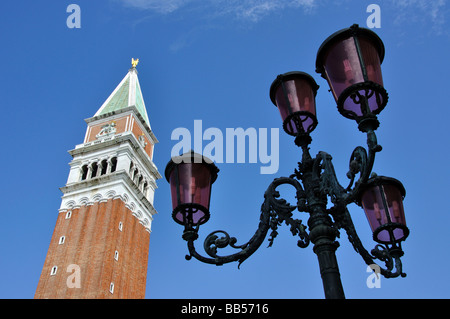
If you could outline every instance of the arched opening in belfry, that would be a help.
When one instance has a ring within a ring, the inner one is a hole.
[[[105,175],[107,172],[108,164],[106,159],[102,161],[101,164],[101,175]]]
[[[91,164],[91,171],[92,169],[91,177],[93,178],[97,176],[98,168],[97,162],[95,162]]]
[[[112,167],[111,168],[111,172],[115,172],[117,168],[117,157],[113,157],[111,160]]]
[[[88,172],[88,165],[83,165],[81,169],[81,180],[86,180]]]

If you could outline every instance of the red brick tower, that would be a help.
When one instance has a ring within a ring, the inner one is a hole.
[[[88,126],[83,144],[78,145],[69,152],[73,158],[66,186],[61,188],[63,194],[58,216],[36,292],[34,298],[144,298],[145,292],[151,222],[156,211],[153,206],[154,192],[156,188],[156,180],[162,178],[152,160],[154,145],[158,142],[151,129],[137,75],[136,66],[138,61],[132,60],[133,66],[117,87],[93,117],[86,120]]]

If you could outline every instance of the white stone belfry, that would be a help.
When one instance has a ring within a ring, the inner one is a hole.
[[[105,201],[120,198],[150,233],[153,216],[156,212],[153,205],[156,182],[161,176],[153,162],[153,154],[154,146],[158,141],[152,131],[139,82],[135,66],[133,66],[96,113],[93,117],[85,120],[88,125],[84,142],[68,152],[74,157],[70,163],[71,167],[66,185],[60,189],[63,193],[61,206],[59,211],[64,212],[100,201]]]

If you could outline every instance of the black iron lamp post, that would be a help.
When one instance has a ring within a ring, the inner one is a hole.
[[[270,98],[278,108],[283,121],[283,128],[287,134],[295,136],[295,144],[302,148],[302,158],[292,175],[275,179],[269,186],[264,195],[259,225],[253,237],[246,243],[238,245],[237,240],[224,231],[215,231],[206,237],[203,246],[208,258],[196,252],[194,243],[198,236],[199,226],[210,218],[209,205],[212,184],[217,178],[218,168],[208,159],[192,151],[172,159],[166,167],[165,175],[170,184],[173,206],[173,219],[184,226],[183,239],[187,240],[189,253],[185,259],[195,258],[203,262],[217,265],[237,261],[239,265],[256,251],[265,239],[270,229],[269,247],[277,235],[277,228],[283,222],[290,226],[291,233],[298,238],[297,246],[306,248],[311,242],[318,259],[326,298],[345,298],[335,253],[339,245],[336,239],[343,228],[356,252],[360,254],[367,265],[373,265],[377,259],[385,263],[384,268],[379,267],[381,274],[387,278],[403,276],[401,259],[403,252],[401,245],[410,232],[406,225],[403,204],[405,189],[399,181],[393,178],[378,176],[372,172],[375,156],[381,149],[377,142],[375,131],[379,125],[377,116],[387,104],[388,96],[383,86],[380,66],[384,56],[384,45],[378,36],[372,31],[354,25],[332,35],[322,45],[317,53],[316,69],[327,81],[336,100],[339,112],[345,117],[356,120],[359,130],[367,134],[367,149],[358,145],[352,152],[347,175],[350,181],[347,187],[341,186],[336,177],[331,156],[321,151],[314,158],[309,154],[310,134],[317,126],[315,98],[318,86],[311,76],[303,72],[290,72],[277,76],[270,88]],[[351,202],[363,207],[373,233],[373,240],[378,243],[370,253],[363,246],[356,231],[347,207]],[[281,199],[276,187],[287,183],[295,188],[297,202],[294,206]],[[310,214],[306,225],[300,220],[292,218],[295,209]],[[218,255],[218,250],[228,246],[237,249],[236,253],[225,256]],[[332,205],[328,205],[329,198]]]

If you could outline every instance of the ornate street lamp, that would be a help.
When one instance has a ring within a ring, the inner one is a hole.
[[[194,243],[198,236],[199,226],[209,219],[209,202],[212,184],[217,177],[218,169],[210,160],[192,151],[172,159],[166,167],[165,175],[170,184],[173,204],[173,219],[184,226],[183,239],[187,240],[189,253],[185,259],[195,258],[203,262],[217,265],[237,261],[239,265],[256,251],[265,239],[270,229],[269,247],[277,235],[277,227],[285,221],[294,236],[298,236],[297,246],[304,248],[313,243],[313,251],[317,255],[326,298],[345,298],[335,253],[339,245],[336,239],[343,228],[348,235],[348,239],[367,265],[373,265],[377,259],[385,263],[385,268],[379,267],[381,274],[387,278],[404,276],[401,259],[403,252],[401,244],[409,234],[403,209],[404,187],[397,179],[371,174],[375,156],[382,148],[377,142],[375,131],[379,125],[377,115],[387,104],[387,94],[382,84],[380,65],[384,55],[384,44],[372,31],[354,26],[334,34],[323,43],[317,55],[317,71],[327,80],[336,100],[339,112],[344,116],[356,120],[361,131],[367,134],[367,149],[361,146],[356,147],[351,155],[347,176],[350,180],[347,187],[341,186],[335,174],[331,155],[321,151],[314,158],[309,154],[310,134],[317,125],[315,98],[318,86],[311,76],[303,72],[290,72],[277,76],[270,88],[270,98],[278,108],[283,121],[283,127],[286,133],[295,137],[295,144],[302,148],[302,158],[292,175],[275,179],[269,186],[264,195],[259,225],[253,237],[246,243],[237,246],[237,239],[222,230],[213,232],[206,237],[203,246],[208,258],[196,252]],[[364,248],[357,234],[347,207],[351,202],[363,207],[377,243],[370,253]],[[291,205],[281,198],[277,186],[288,184],[296,189],[297,205]],[[306,225],[300,220],[294,219],[292,211],[296,210],[310,214]],[[236,253],[225,256],[218,255],[218,250],[228,246],[237,249]]]
[[[315,98],[317,91],[319,87],[311,76],[306,73],[305,72],[289,72],[278,76],[270,88],[270,97],[273,103],[277,105],[283,121],[283,127],[286,133],[295,137],[300,133],[311,133],[317,125]]]
[[[185,226],[185,231],[183,237],[186,240],[198,237],[197,232],[199,226],[207,222],[210,217],[209,209],[211,190],[212,185],[216,179],[219,170],[212,161],[192,151],[179,156],[172,158],[165,170],[165,175],[171,186],[171,191],[173,211],[172,217],[178,223]]]
[[[409,230],[406,226],[403,204],[403,199],[405,195],[405,190],[402,184],[397,180],[392,178],[375,176],[366,183],[361,191],[360,203],[363,207],[372,230],[374,241],[381,243],[394,245],[404,240],[409,235]]]
[[[384,45],[380,38],[372,31],[362,28],[355,24],[349,28],[338,31],[325,40],[319,49],[316,61],[316,71],[327,80],[337,104],[339,112],[345,117],[357,120],[360,130],[365,132],[369,129],[376,129],[379,124],[375,115],[380,113],[386,105],[388,100],[388,95],[383,86],[381,67],[385,52]]]

